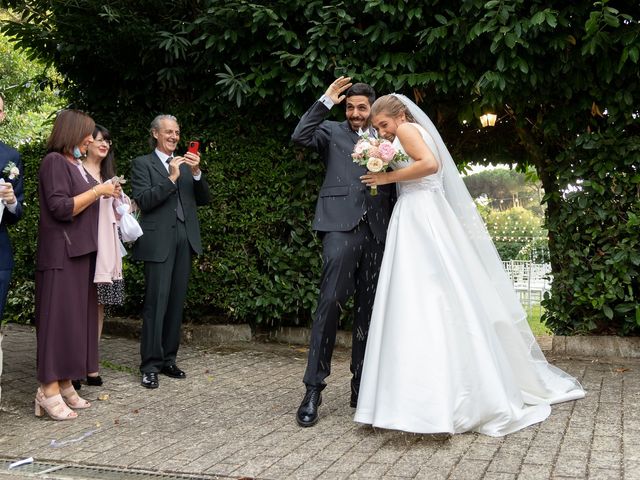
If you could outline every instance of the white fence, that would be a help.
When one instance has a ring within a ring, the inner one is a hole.
[[[511,280],[523,306],[530,312],[533,304],[538,303],[543,299],[544,295],[550,288],[552,277],[550,264],[540,264],[527,261],[513,260],[503,261],[504,267]]]

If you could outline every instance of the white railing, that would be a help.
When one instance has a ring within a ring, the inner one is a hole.
[[[511,260],[502,262],[508,275],[511,280],[523,306],[528,308],[530,312],[533,303],[539,303],[544,297],[544,293],[549,291],[552,280],[551,269],[551,265],[534,263],[529,261]]]

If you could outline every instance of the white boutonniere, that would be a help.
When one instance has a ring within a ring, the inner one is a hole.
[[[14,162],[9,162],[5,167],[2,172],[4,176],[7,180],[13,180],[19,177],[20,173],[19,169],[18,168]]]

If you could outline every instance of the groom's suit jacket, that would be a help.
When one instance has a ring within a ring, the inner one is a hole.
[[[9,237],[6,226],[16,223],[22,215],[22,206],[24,198],[23,187],[23,178],[24,172],[19,153],[14,149],[1,142],[0,143],[0,176],[4,178],[3,171],[9,162],[13,162],[18,168],[21,174],[15,179],[11,180],[4,179],[12,184],[18,203],[15,213],[11,213],[5,206],[0,221],[0,270],[9,270],[13,268],[13,263],[12,251]]]
[[[395,184],[378,186],[378,195],[372,196],[369,190],[361,181],[359,177],[365,174],[367,169],[353,162],[351,154],[359,138],[358,134],[351,129],[347,121],[341,122],[325,120],[330,111],[322,102],[316,101],[300,120],[292,136],[292,140],[297,144],[313,149],[320,153],[326,168],[325,178],[319,194],[313,224],[313,229],[320,232],[339,231],[349,231],[356,227],[366,212],[371,230],[378,241],[384,242],[392,207],[392,196],[395,200]]]
[[[140,261],[163,262],[168,258],[169,249],[174,243],[176,223],[176,211],[179,195],[184,213],[184,223],[190,245],[194,253],[201,254],[202,248],[197,210],[197,206],[209,204],[209,187],[203,175],[199,181],[194,180],[190,168],[185,164],[181,164],[181,173],[176,185],[171,181],[167,170],[158,156],[153,153],[134,159],[132,165],[132,197],[142,212],[140,219],[140,224],[144,233],[135,243],[133,250],[133,258]]]

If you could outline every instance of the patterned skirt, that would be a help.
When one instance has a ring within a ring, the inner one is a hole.
[[[97,285],[98,303],[106,306],[122,305],[124,303],[125,295],[125,291],[124,278],[119,280],[114,280],[113,283],[98,283]]]

